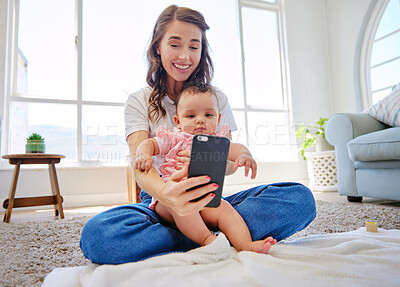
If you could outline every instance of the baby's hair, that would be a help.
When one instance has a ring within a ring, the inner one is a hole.
[[[214,96],[218,105],[218,97],[217,97],[215,88],[211,85],[206,83],[196,83],[194,84],[184,85],[182,89],[178,95],[177,96],[175,100],[176,110],[179,102],[183,94],[192,95],[199,93],[208,93],[212,96]]]

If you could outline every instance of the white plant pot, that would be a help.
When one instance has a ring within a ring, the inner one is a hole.
[[[326,139],[321,135],[317,135],[316,138],[316,152],[320,152],[325,151],[334,150],[334,147],[328,143]]]

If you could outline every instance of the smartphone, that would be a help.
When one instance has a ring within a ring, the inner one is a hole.
[[[229,152],[230,140],[225,137],[198,134],[194,136],[192,145],[189,168],[188,171],[188,178],[197,176],[206,175],[210,176],[211,179],[209,183],[215,183],[219,185],[218,189],[212,192],[216,195],[214,198],[206,207],[218,207],[221,201],[223,185],[224,181],[228,157]],[[188,190],[189,191],[204,185],[201,185]],[[204,196],[195,200],[194,201],[200,200]]]

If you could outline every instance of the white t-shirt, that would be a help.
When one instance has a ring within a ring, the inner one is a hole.
[[[151,138],[156,136],[156,133],[159,126],[165,126],[168,130],[172,130],[175,126],[174,120],[173,118],[176,113],[176,108],[174,102],[167,96],[163,98],[162,105],[166,111],[166,115],[157,122],[151,121],[148,117],[148,108],[149,106],[148,99],[151,92],[151,87],[146,87],[130,95],[125,105],[125,135],[126,139],[131,134],[137,131],[143,130],[148,132]],[[221,120],[217,130],[226,123],[229,127],[230,131],[235,131],[237,128],[228,100],[225,94],[217,88],[216,93],[218,100],[219,108],[221,115]],[[154,163],[157,170],[162,161],[161,155],[159,155],[154,157]]]

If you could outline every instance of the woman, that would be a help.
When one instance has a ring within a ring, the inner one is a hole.
[[[83,229],[80,244],[84,255],[94,263],[105,264],[117,264],[136,261],[165,253],[189,250],[199,246],[187,238],[177,229],[165,226],[161,218],[148,207],[152,196],[160,202],[182,216],[201,211],[212,199],[211,194],[196,202],[192,201],[217,189],[212,184],[208,184],[208,176],[203,176],[187,179],[189,151],[178,153],[177,160],[185,164],[165,182],[159,177],[159,173],[153,168],[147,174],[134,169],[136,180],[142,189],[141,196],[142,203],[121,206],[102,213],[90,219]],[[148,87],[129,96],[125,109],[126,134],[132,158],[136,156],[136,149],[141,142],[150,137],[154,137],[159,126],[165,126],[172,131],[174,124],[173,117],[175,113],[174,100],[184,83],[211,82],[213,70],[212,62],[208,52],[208,45],[205,32],[209,28],[200,12],[173,5],[166,8],[160,15],[154,28],[152,39],[148,49],[149,70],[147,76]],[[298,183],[281,183],[260,186],[246,190],[225,198],[244,219],[254,240],[260,240],[271,236],[279,241],[306,227],[315,217],[315,202],[309,189]],[[219,125],[227,124],[232,132],[236,128],[231,109],[224,94],[218,90],[217,95],[222,118]],[[201,184],[207,184],[190,192],[185,191]],[[155,158],[156,168],[161,163],[160,158]],[[233,162],[227,169],[233,173]]]

